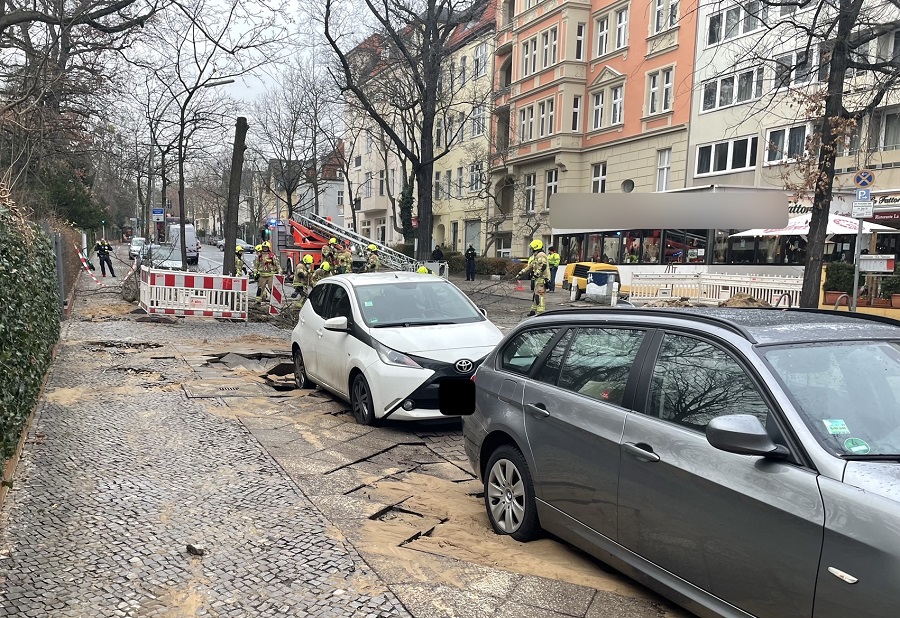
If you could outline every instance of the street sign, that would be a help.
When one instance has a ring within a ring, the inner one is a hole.
[[[871,201],[871,189],[856,189],[856,200],[862,202],[866,202]]]
[[[160,208],[152,208],[152,220],[155,222],[165,222],[165,214],[164,209]]]
[[[857,172],[854,177],[854,183],[857,188],[869,188],[874,185],[875,180],[875,176],[873,171],[866,169],[864,169]]]
[[[853,201],[852,208],[851,217],[861,219],[872,218],[874,214],[874,201]]]
[[[867,272],[893,273],[895,266],[895,255],[866,255],[860,255],[860,272]]]

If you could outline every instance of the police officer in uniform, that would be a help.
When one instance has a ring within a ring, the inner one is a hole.
[[[465,252],[466,281],[475,281],[476,261],[477,254],[472,244],[470,244]]]
[[[550,275],[550,269],[547,255],[543,250],[543,244],[541,240],[534,239],[530,244],[532,251],[532,255],[527,266],[518,273],[517,277],[521,277],[526,274],[532,279],[534,286],[533,303],[528,317],[545,312],[545,287]]]

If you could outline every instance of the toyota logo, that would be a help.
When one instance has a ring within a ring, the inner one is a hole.
[[[463,359],[456,362],[455,367],[458,373],[467,373],[471,372],[474,366],[473,362],[467,359]]]

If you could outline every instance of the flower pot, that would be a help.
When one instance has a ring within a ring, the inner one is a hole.
[[[870,305],[869,300],[867,297],[859,297],[857,300],[857,307],[866,307]]]
[[[834,306],[843,293],[839,291],[825,291],[825,298],[824,303],[825,305]],[[841,301],[841,306],[846,306],[848,303],[848,297],[844,297]]]
[[[900,308],[900,294],[892,294],[891,297],[891,308],[895,308],[896,309]]]
[[[891,300],[883,298],[876,297],[876,298],[871,299],[871,306],[881,308],[887,308],[891,307]]]

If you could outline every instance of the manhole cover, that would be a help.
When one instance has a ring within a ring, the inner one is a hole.
[[[245,397],[262,397],[279,396],[280,392],[265,385],[252,383],[237,385],[207,384],[202,383],[196,384],[183,384],[183,389],[189,398]]]

